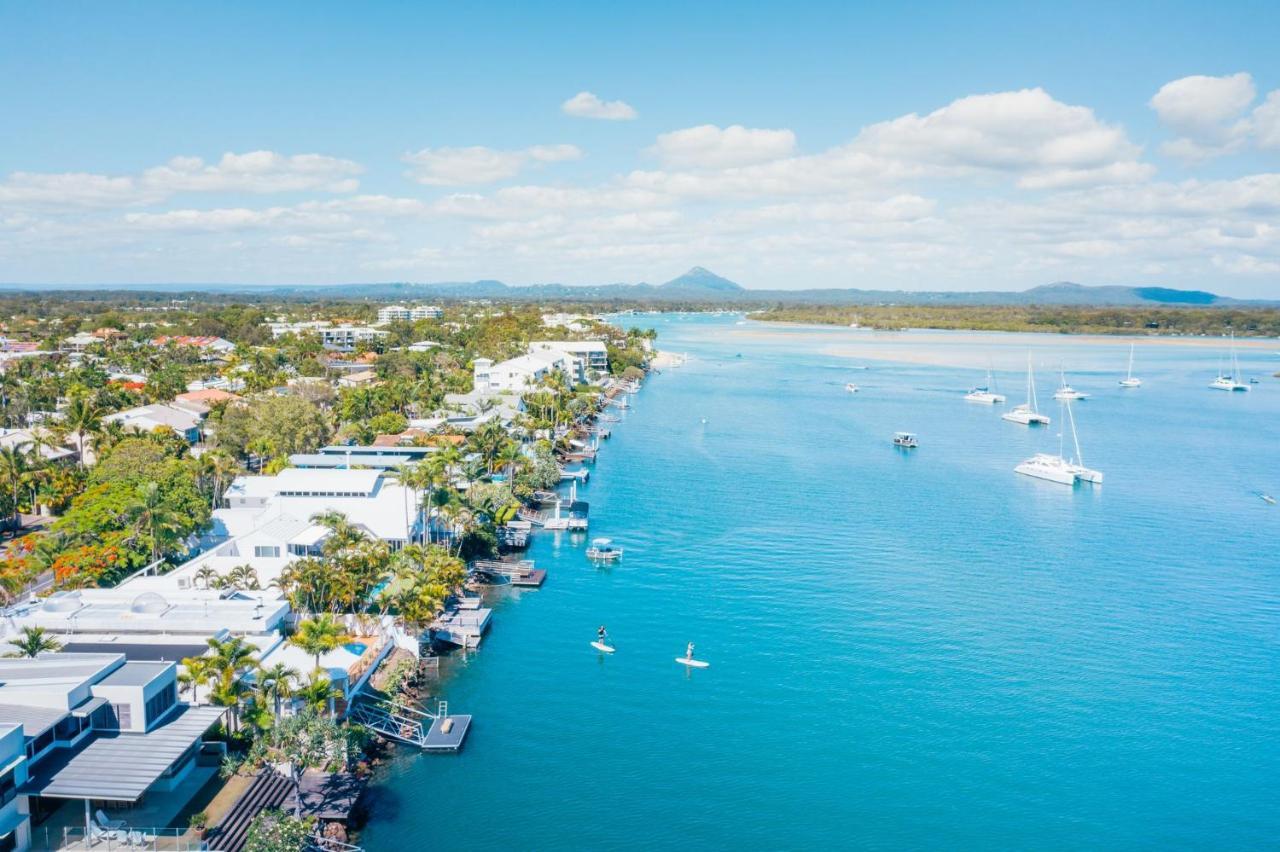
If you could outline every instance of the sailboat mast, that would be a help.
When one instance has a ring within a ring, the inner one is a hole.
[[[1083,467],[1084,462],[1078,439],[1078,436],[1070,403],[1068,401],[1066,405],[1066,410],[1071,429],[1076,456],[1076,462]]]
[[[1130,352],[1128,365],[1127,378],[1130,379],[1132,378],[1132,370],[1134,354],[1134,345],[1132,342]]]

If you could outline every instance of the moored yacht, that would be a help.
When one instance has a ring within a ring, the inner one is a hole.
[[[1087,399],[1089,394],[1078,391],[1068,384],[1065,375],[1065,371],[1061,371],[1061,386],[1054,392],[1054,398],[1058,400],[1080,400]]]
[[[1049,425],[1051,421],[1049,416],[1038,413],[1030,351],[1029,354],[1026,388],[1027,392],[1027,401],[1002,414],[1004,420],[1025,425]]]
[[[1226,373],[1219,369],[1219,375],[1210,383],[1209,388],[1229,391],[1240,391],[1247,392],[1251,390],[1249,385],[1240,381],[1238,361],[1234,345],[1234,331],[1231,336],[1230,362],[1231,368],[1230,373]]]
[[[1134,345],[1131,342],[1129,357],[1127,374],[1125,378],[1119,381],[1119,386],[1123,388],[1139,388],[1142,384],[1142,380],[1133,376]]]
[[[969,402],[984,404],[1003,404],[1006,400],[1005,396],[992,391],[993,383],[991,369],[987,370],[987,382],[985,385],[973,388],[965,395],[964,399]]]
[[[1103,480],[1103,474],[1099,471],[1088,468],[1084,465],[1069,401],[1064,401],[1068,421],[1071,427],[1076,456],[1070,460],[1064,456],[1062,447],[1063,435],[1059,432],[1060,450],[1058,455],[1039,453],[1017,465],[1014,470],[1017,473],[1062,484],[1073,485],[1080,481],[1101,484]]]
[[[895,446],[906,448],[915,448],[919,446],[918,441],[914,433],[906,432],[896,432],[893,437],[892,442]]]

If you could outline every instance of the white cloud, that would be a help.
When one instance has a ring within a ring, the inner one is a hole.
[[[1089,108],[1061,103],[1039,88],[964,97],[923,116],[914,113],[867,127],[855,139],[850,148],[885,160],[917,165],[934,174],[962,174],[977,171],[1005,172],[1018,175],[1019,185],[1030,190],[1094,183],[1132,182],[1147,179],[1155,170],[1138,160],[1142,149],[1130,141],[1122,128],[1101,122]]]
[[[227,153],[215,164],[206,164],[200,157],[175,157],[164,165],[148,169],[143,173],[140,183],[165,193],[188,192],[235,192],[268,193],[309,190],[344,193],[353,191],[359,186],[354,176],[363,172],[363,167],[353,161],[316,154],[286,156],[272,151],[259,150],[243,154]]]
[[[632,120],[638,117],[637,110],[622,100],[604,101],[590,91],[582,91],[567,100],[561,105],[561,109],[565,114],[577,117],[607,120]]]
[[[1251,75],[1243,72],[1219,77],[1200,75],[1187,76],[1167,83],[1150,99],[1149,106],[1156,112],[1160,122],[1176,133],[1178,137],[1161,145],[1161,152],[1168,156],[1191,163],[1238,150],[1244,145],[1251,130],[1251,125],[1244,113],[1255,97],[1256,91]]]
[[[519,150],[500,150],[481,146],[429,148],[405,155],[402,159],[412,167],[405,175],[422,184],[432,186],[455,186],[487,184],[513,177],[531,163],[553,163],[580,159],[584,154],[573,144],[535,146]]]
[[[736,167],[780,159],[791,155],[796,145],[795,133],[788,129],[757,129],[734,125],[724,128],[709,124],[660,134],[649,153],[659,157],[664,165],[670,168],[717,169]]]
[[[215,164],[206,164],[200,157],[175,157],[163,165],[150,168],[137,175],[110,176],[83,172],[65,173],[13,172],[0,186],[0,202],[49,206],[107,207],[153,204],[185,192],[245,192],[259,194],[308,190],[342,193],[355,191],[359,185],[355,178],[364,168],[352,161],[316,154],[288,156],[269,151],[255,151],[244,154],[227,153]]]
[[[1257,144],[1263,148],[1280,148],[1280,89],[1269,93],[1265,101],[1256,108],[1253,113],[1253,123],[1257,138]]]

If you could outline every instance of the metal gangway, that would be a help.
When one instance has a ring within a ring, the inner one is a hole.
[[[358,700],[347,718],[382,737],[430,751],[455,751],[460,748],[469,728],[471,717],[467,715],[449,715],[447,701],[438,701],[435,713],[398,703],[377,702]]]

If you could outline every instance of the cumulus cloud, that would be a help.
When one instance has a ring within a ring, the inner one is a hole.
[[[622,100],[604,101],[592,92],[582,91],[565,101],[561,106],[561,111],[570,116],[604,120],[635,120],[639,114],[632,106]]]
[[[1256,108],[1253,113],[1253,123],[1258,145],[1263,148],[1280,148],[1280,90],[1270,92],[1265,101]]]
[[[1132,182],[1147,179],[1155,170],[1138,160],[1142,149],[1130,141],[1122,128],[1101,122],[1089,108],[1060,103],[1041,88],[964,97],[923,116],[914,113],[866,127],[855,139],[850,148],[885,160],[918,165],[931,173],[1003,172],[1017,175],[1019,185],[1030,190],[1098,183]]]
[[[1160,146],[1162,153],[1181,160],[1194,162],[1234,151],[1243,146],[1251,130],[1251,122],[1243,115],[1257,94],[1251,74],[1242,72],[1220,77],[1196,75],[1181,78],[1167,83],[1151,98],[1149,105],[1156,113],[1161,123],[1176,133],[1178,137]]]
[[[581,149],[569,144],[534,146],[519,150],[501,150],[481,146],[428,148],[405,155],[402,160],[411,166],[406,175],[420,184],[431,186],[456,186],[488,184],[516,176],[530,163],[553,163],[580,159],[583,155]]]
[[[796,146],[796,136],[790,129],[758,129],[735,125],[724,128],[709,124],[660,134],[649,152],[660,159],[664,166],[673,168],[716,169],[742,166],[784,158],[792,154]]]

